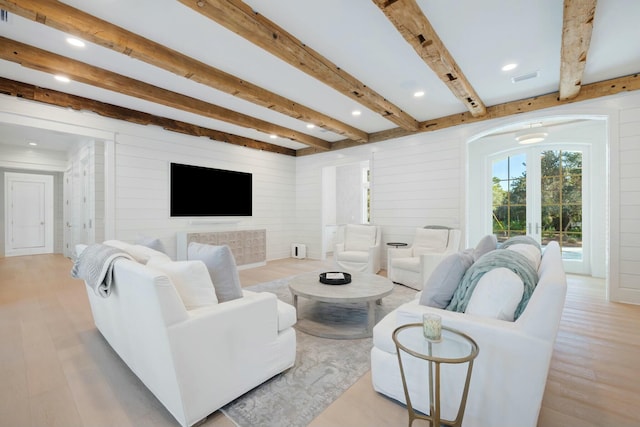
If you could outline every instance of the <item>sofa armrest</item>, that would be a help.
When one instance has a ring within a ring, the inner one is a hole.
[[[292,339],[286,337],[291,330],[284,336],[278,333],[278,307],[276,294],[267,292],[248,293],[242,298],[190,311],[188,320],[172,325],[167,331],[171,347],[174,367],[185,405],[191,405],[189,412],[199,413],[208,408],[221,406],[291,365],[292,361],[295,357],[295,332]],[[201,413],[201,418],[209,414]]]
[[[212,338],[231,339],[237,342],[241,340],[250,340],[254,342],[266,342],[277,335],[278,327],[278,313],[277,298],[274,294],[267,292],[243,292],[243,297],[241,298],[189,311],[189,317],[184,321],[171,326],[171,332],[179,330],[182,337],[193,334],[197,337],[207,336]],[[237,337],[229,336],[230,331],[236,331]]]
[[[278,299],[277,299],[278,325],[278,332],[280,332],[295,325],[297,321],[297,315],[295,307],[292,305]],[[245,297],[249,297],[257,293],[255,292],[242,289],[243,294]]]
[[[417,298],[400,306],[378,323],[374,329],[374,346],[381,347],[395,353],[395,346],[390,335],[396,327],[409,323],[422,323],[422,313],[433,313],[441,316],[443,326],[449,327],[465,333],[478,342],[487,341],[486,347],[500,347],[505,348],[511,346],[517,347],[516,341],[527,341],[536,345],[541,345],[548,347],[553,344],[547,340],[542,339],[526,332],[518,322],[513,322],[452,311],[421,305]]]

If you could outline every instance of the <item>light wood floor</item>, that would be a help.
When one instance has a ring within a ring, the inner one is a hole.
[[[71,261],[60,255],[0,258],[0,427],[42,426],[118,426],[176,426],[175,421],[109,348],[94,327],[83,283],[70,277]],[[640,374],[637,369],[640,351],[640,307],[606,302],[602,280],[570,275],[568,294],[552,361],[539,420],[539,427],[640,427]],[[370,374],[366,374],[311,423],[312,427],[346,426],[350,427],[407,426],[406,408],[372,391]],[[309,260],[286,259],[270,262],[265,266],[240,272],[242,284],[246,286],[321,268],[331,268],[331,263]],[[232,422],[217,411],[201,425],[209,427],[234,427]],[[425,425],[415,422],[414,427]]]

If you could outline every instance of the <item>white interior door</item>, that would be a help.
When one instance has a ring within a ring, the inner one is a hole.
[[[53,176],[49,175],[19,174],[6,172],[5,177],[5,255],[10,256],[40,254],[45,253],[53,253],[53,230],[54,226],[53,213]]]
[[[73,228],[72,227],[74,222],[72,205],[73,199],[72,169],[70,167],[64,174],[63,196],[64,202],[63,208],[64,234],[64,255],[71,258],[74,254]]]

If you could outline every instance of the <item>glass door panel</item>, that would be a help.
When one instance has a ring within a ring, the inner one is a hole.
[[[529,148],[505,157],[494,160],[492,166],[493,180],[493,232],[500,242],[517,235],[528,235],[540,242],[543,247],[550,241],[557,241],[562,249],[563,260],[583,261],[582,210],[582,151],[544,150],[537,148]]]
[[[541,152],[541,207],[542,241],[543,245],[552,240],[559,241],[564,259],[579,260],[583,259],[582,233],[582,153],[578,151],[547,150]]]

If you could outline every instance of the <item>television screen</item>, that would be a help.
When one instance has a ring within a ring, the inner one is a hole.
[[[252,174],[248,173],[174,163],[171,163],[170,174],[170,217],[228,216],[252,216]]]

